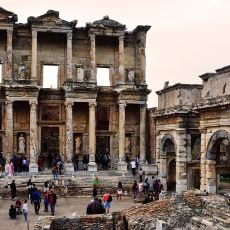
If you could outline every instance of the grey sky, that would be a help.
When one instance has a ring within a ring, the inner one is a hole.
[[[152,27],[147,36],[147,48],[146,52],[147,58],[147,82],[152,92],[148,100],[149,107],[157,106],[157,98],[155,91],[161,89],[165,81],[169,81],[171,85],[178,82],[187,83],[202,83],[198,76],[202,74],[230,64],[230,0],[125,0],[83,0],[85,1],[71,0],[60,1],[48,0],[31,1],[25,0],[8,0],[0,1],[0,6],[17,14],[19,18],[19,22],[26,22],[27,16],[38,16],[45,13],[48,9],[59,10],[61,18],[68,20],[78,19],[78,26],[85,26],[85,22],[92,22],[103,17],[104,15],[108,15],[113,19],[125,24],[130,31],[138,25],[151,25]]]

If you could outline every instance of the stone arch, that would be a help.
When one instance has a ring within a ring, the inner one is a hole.
[[[172,134],[170,133],[166,133],[168,134],[165,134],[161,141],[160,157],[162,155],[166,155],[166,149],[167,145],[171,142],[174,144],[175,152],[176,154],[176,147],[175,140]]]
[[[216,131],[212,136],[209,141],[206,153],[206,160],[216,160],[217,154],[217,148],[221,141],[223,141],[225,139],[229,141],[230,143],[230,136],[228,132],[229,131],[223,130],[218,130],[220,131]]]

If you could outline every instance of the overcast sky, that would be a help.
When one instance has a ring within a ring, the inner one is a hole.
[[[230,0],[127,0],[80,0],[67,0],[63,1],[51,0],[40,0],[36,1],[18,0],[0,0],[0,6],[17,14],[20,22],[26,22],[28,16],[38,16],[50,9],[56,10],[60,12],[60,17],[68,21],[76,19],[79,20],[77,26],[85,26],[85,22],[92,22],[102,18],[105,14],[127,26],[128,30],[132,30],[138,25],[151,25],[152,27],[148,33],[147,38],[147,48],[146,52],[147,60],[147,82],[152,92],[149,97],[148,103],[150,107],[157,106],[157,98],[155,91],[162,89],[164,82],[169,81],[171,85],[179,82],[184,83],[202,83],[198,76],[202,74],[230,64]]]

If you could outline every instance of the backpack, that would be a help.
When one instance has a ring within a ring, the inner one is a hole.
[[[111,202],[112,200],[112,196],[110,194],[108,197],[108,200],[106,201]]]

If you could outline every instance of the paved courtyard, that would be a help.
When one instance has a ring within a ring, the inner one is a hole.
[[[90,202],[91,198],[89,197],[79,197],[75,198],[60,198],[57,200],[56,211],[55,216],[59,217],[60,216],[70,216],[74,214],[79,215],[85,215],[86,209],[87,204]],[[23,215],[18,215],[16,220],[10,220],[8,213],[9,207],[12,204],[14,204],[14,201],[8,200],[1,200],[0,205],[0,216],[1,224],[0,229],[3,230],[28,230],[26,223],[24,221]],[[122,201],[121,202],[117,202],[115,197],[114,196],[113,201],[111,207],[111,212],[121,210],[135,205],[137,205],[133,203],[133,199],[130,197],[122,197]],[[44,210],[43,199],[42,201],[39,215],[35,215],[34,210],[34,206],[29,203],[28,202],[29,216],[29,229],[32,230],[35,223],[39,216],[44,216],[48,214],[42,211]]]

